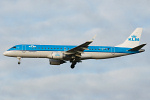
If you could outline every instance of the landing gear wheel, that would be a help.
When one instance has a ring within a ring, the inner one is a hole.
[[[20,63],[22,62],[18,62],[18,65],[22,64]]]
[[[20,61],[18,61],[18,65],[22,64],[21,63],[21,57],[18,57],[16,58]]]
[[[75,66],[77,62],[72,62],[71,67],[72,69],[76,67]]]
[[[72,70],[75,66],[76,65],[71,65]]]

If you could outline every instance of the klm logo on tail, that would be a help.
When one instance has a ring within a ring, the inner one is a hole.
[[[139,38],[136,37],[138,36],[132,35],[131,38],[128,38],[129,41],[139,41]]]

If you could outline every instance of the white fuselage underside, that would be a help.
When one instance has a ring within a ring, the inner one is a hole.
[[[7,53],[10,57],[14,57],[29,58],[49,58],[52,59],[48,56],[51,55],[53,51],[7,51]],[[99,52],[84,52],[81,54],[81,58],[82,60],[87,59],[104,59],[118,57],[122,56],[129,55],[129,53],[113,53]]]

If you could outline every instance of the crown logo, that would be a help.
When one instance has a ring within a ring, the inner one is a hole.
[[[139,37],[138,39],[136,35],[132,35],[131,38],[128,38],[129,41],[139,41]]]

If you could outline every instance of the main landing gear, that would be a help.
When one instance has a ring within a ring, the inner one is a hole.
[[[74,69],[76,64],[82,62],[80,59],[74,59],[70,60],[70,63],[72,63],[71,66],[72,69]]]
[[[21,57],[18,57],[16,58],[20,61],[18,61],[18,65],[22,64],[21,63]]]
[[[77,62],[73,61],[75,62],[72,62],[71,66],[72,70],[75,66]]]

